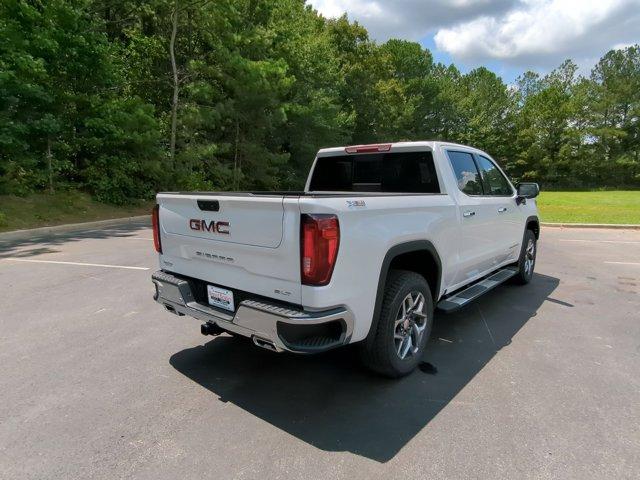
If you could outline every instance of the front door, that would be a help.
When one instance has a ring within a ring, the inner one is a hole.
[[[455,240],[457,244],[457,272],[454,277],[454,284],[464,283],[490,269],[495,263],[498,247],[495,242],[498,219],[498,208],[491,199],[487,200],[484,194],[481,174],[471,152],[447,150],[447,155],[456,178],[459,192],[454,192],[457,198],[459,222],[459,234]]]
[[[485,201],[492,206],[496,214],[494,242],[496,246],[495,251],[494,264],[500,264],[510,260],[517,261],[519,254],[519,247],[522,239],[523,231],[522,218],[515,200],[515,191],[505,176],[491,159],[483,155],[477,154],[476,159],[482,178]]]

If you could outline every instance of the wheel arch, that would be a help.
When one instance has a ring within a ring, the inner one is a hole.
[[[528,230],[532,230],[535,234],[536,240],[539,239],[540,231],[540,225],[539,220],[537,216],[529,216],[526,221],[525,226],[525,233],[527,229]]]
[[[429,240],[417,240],[399,244],[392,247],[386,253],[381,266],[372,321],[369,333],[375,332],[375,328],[380,312],[388,275],[391,269],[396,268],[413,271],[424,276],[429,284],[434,302],[437,302],[439,296],[442,276],[442,265],[440,257],[434,245]],[[416,268],[410,264],[416,260],[421,261],[420,268]]]

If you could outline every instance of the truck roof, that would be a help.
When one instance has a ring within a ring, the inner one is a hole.
[[[371,153],[377,151],[383,152],[398,149],[414,149],[427,148],[432,150],[439,146],[455,146],[479,150],[473,147],[452,142],[440,141],[426,140],[424,141],[396,142],[377,143],[372,144],[345,146],[323,148],[318,151],[318,155],[334,155],[344,153],[358,153],[361,149],[363,154],[366,152]],[[377,148],[379,150],[371,150]]]

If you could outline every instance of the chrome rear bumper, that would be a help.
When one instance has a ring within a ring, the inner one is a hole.
[[[353,315],[347,308],[341,307],[315,312],[288,308],[258,300],[242,300],[234,313],[224,313],[219,310],[200,303],[195,300],[189,281],[163,271],[157,271],[152,276],[152,281],[156,287],[155,300],[171,312],[180,315],[187,315],[202,321],[217,325],[224,330],[252,338],[257,345],[277,351],[289,351],[299,353],[314,353],[327,350],[348,343],[353,333]],[[340,332],[330,337],[317,335],[318,327],[330,325],[336,330],[340,325]],[[292,328],[295,332],[295,339],[287,338],[285,331],[291,332]],[[305,331],[309,332],[305,338]]]

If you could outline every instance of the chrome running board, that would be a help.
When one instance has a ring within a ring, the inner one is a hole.
[[[451,313],[461,308],[516,275],[518,271],[516,266],[512,266],[501,269],[456,293],[443,299],[437,304],[436,308],[446,313]]]

